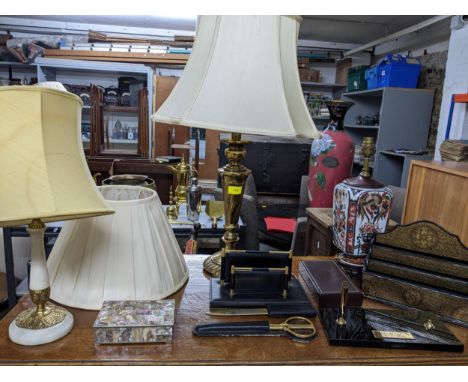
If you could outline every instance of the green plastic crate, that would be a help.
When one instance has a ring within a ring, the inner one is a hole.
[[[348,69],[348,91],[352,91],[367,90],[367,82],[365,78],[365,71],[370,67],[367,65],[360,65]]]

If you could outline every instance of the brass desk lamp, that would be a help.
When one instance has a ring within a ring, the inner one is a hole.
[[[169,96],[153,117],[158,122],[223,131],[232,133],[226,152],[228,163],[221,171],[225,206],[225,232],[223,239],[226,249],[233,249],[238,239],[238,222],[244,190],[245,181],[250,172],[242,163],[246,153],[245,142],[241,138],[242,133],[266,135],[277,137],[303,137],[314,138],[319,136],[303,98],[298,69],[296,48],[298,31],[301,18],[292,16],[199,16],[196,37],[193,49],[182,76]],[[210,257],[205,261],[204,270],[215,276],[219,273],[220,254]]]
[[[36,307],[22,311],[10,325],[9,336],[13,342],[24,345],[36,345],[55,341],[68,333],[73,325],[73,316],[66,310],[49,302],[50,286],[44,248],[44,234],[46,222],[83,218],[113,213],[112,209],[107,206],[94,183],[85,159],[81,139],[81,113],[82,103],[79,97],[64,90],[56,90],[57,84],[55,89],[32,86],[6,86],[0,88],[0,114],[2,118],[2,126],[0,130],[0,227],[23,225],[28,225],[28,231],[31,237],[31,266],[29,283],[30,297]]]

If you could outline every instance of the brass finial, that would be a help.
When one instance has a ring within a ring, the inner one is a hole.
[[[173,195],[172,186],[170,186],[169,199],[169,205],[166,209],[166,215],[167,215],[169,220],[177,220],[178,216],[177,209],[175,205],[173,203]]]
[[[361,147],[361,153],[364,159],[363,166],[361,173],[359,175],[364,178],[370,178],[371,176],[370,172],[369,167],[370,158],[375,154],[375,146],[373,137],[364,137],[363,140]]]

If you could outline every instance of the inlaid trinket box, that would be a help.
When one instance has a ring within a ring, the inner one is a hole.
[[[142,301],[105,301],[93,325],[96,344],[121,344],[144,343],[171,342],[174,322],[175,300],[170,299],[159,301],[150,300]]]

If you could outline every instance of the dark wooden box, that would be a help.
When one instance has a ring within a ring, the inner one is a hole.
[[[347,306],[361,306],[363,297],[362,293],[353,283],[340,267],[334,260],[326,260],[322,261],[301,261],[299,265],[299,272],[312,294],[316,303],[320,308],[327,307],[340,307],[341,287],[343,281],[347,282],[349,288]]]

